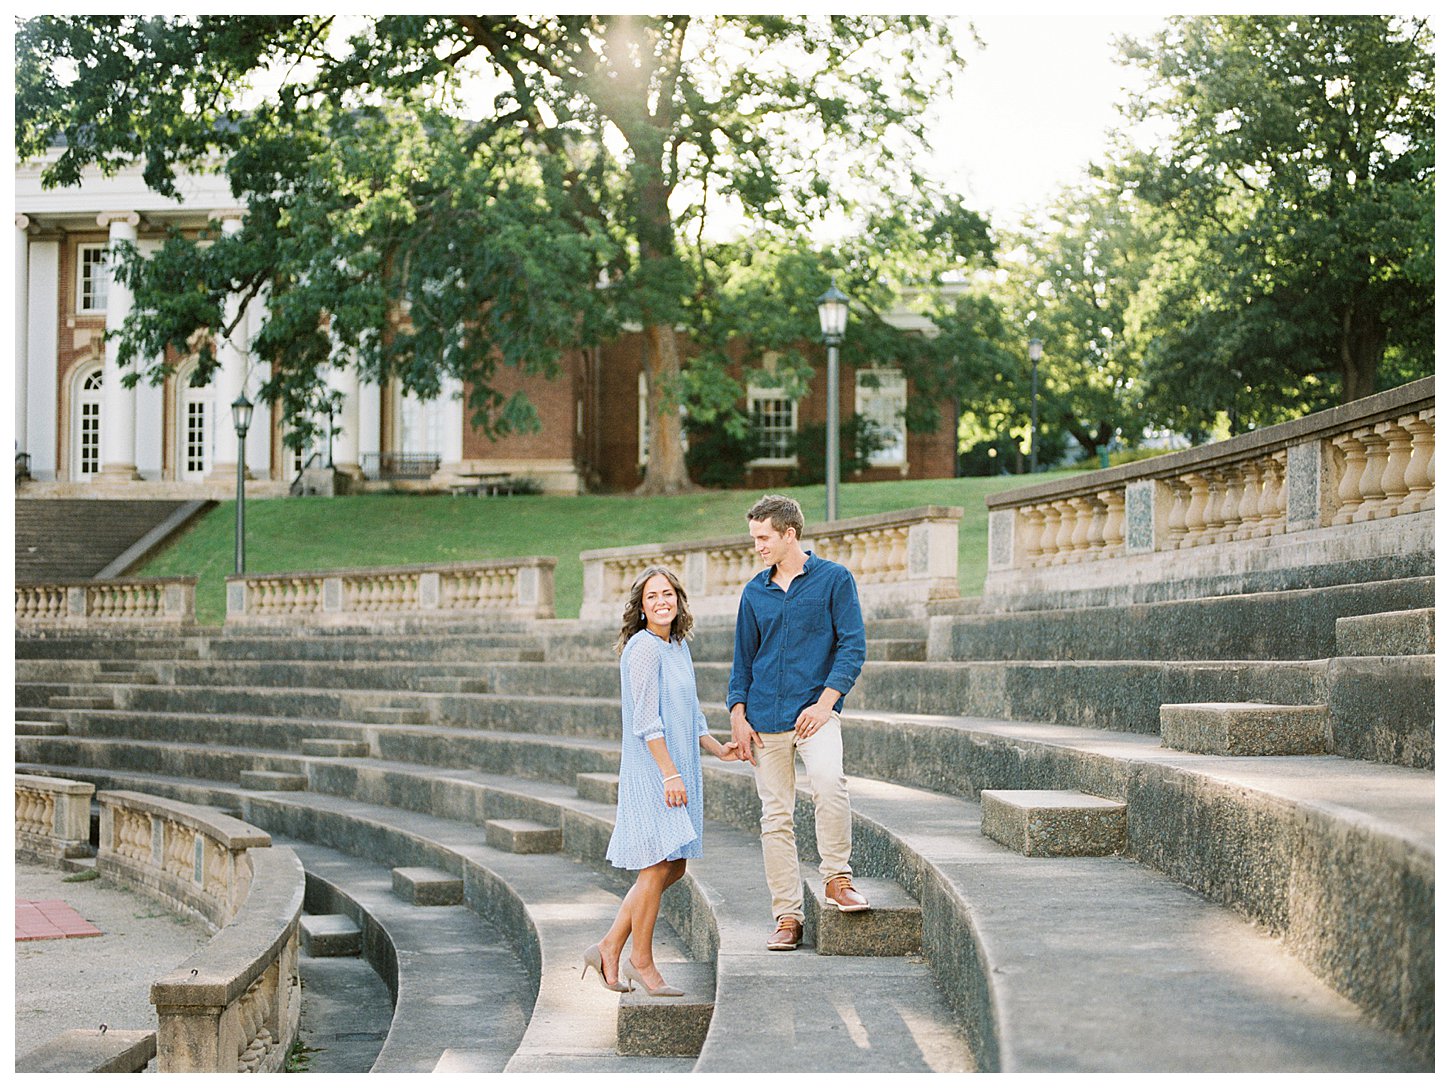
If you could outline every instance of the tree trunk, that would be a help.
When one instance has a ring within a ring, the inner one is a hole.
[[[679,393],[681,386],[681,367],[675,328],[661,323],[652,323],[644,328],[647,345],[647,411],[650,422],[649,435],[650,443],[644,478],[635,493],[643,495],[674,494],[700,490],[689,478],[684,456],[683,427],[679,409]]]
[[[1375,391],[1377,371],[1385,351],[1386,333],[1382,322],[1373,316],[1362,314],[1358,306],[1351,302],[1343,317],[1340,340],[1340,354],[1342,385],[1342,403],[1346,404],[1372,395]]]

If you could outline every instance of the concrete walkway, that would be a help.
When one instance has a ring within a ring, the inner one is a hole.
[[[150,982],[181,963],[212,938],[210,930],[202,921],[183,919],[148,897],[100,878],[76,883],[63,882],[68,873],[41,864],[17,859],[14,870],[16,900],[62,900],[101,931],[101,936],[15,942],[15,1052],[18,1057],[68,1028],[94,1028],[103,1023],[118,1029],[155,1029],[157,1020],[149,999]]]

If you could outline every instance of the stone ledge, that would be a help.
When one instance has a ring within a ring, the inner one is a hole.
[[[156,1030],[71,1029],[62,1032],[18,1058],[14,1067],[16,1073],[142,1073],[156,1054]]]
[[[1329,709],[1327,705],[1280,705],[1249,702],[1223,703],[1167,704],[1160,707],[1160,733],[1164,747],[1201,754],[1245,756],[1270,756],[1323,754],[1329,750],[1328,732]]]
[[[562,833],[559,827],[521,819],[492,819],[485,822],[485,841],[488,846],[513,854],[538,854],[558,852],[562,846]]]
[[[922,909],[897,882],[853,875],[853,883],[871,904],[871,910],[845,913],[824,902],[824,885],[817,874],[805,882],[804,907],[804,943],[813,945],[818,955],[870,957],[894,957],[920,954],[922,941]]]
[[[442,870],[426,867],[397,867],[392,870],[392,885],[394,893],[404,900],[419,906],[441,906],[456,905],[463,902],[463,879]]]
[[[656,962],[666,982],[685,991],[682,997],[654,998],[641,988],[620,997],[617,1024],[617,1052],[623,1055],[638,1056],[696,1056],[700,1053],[713,1016],[715,997],[715,972],[712,964],[697,962]]]
[[[617,774],[605,772],[582,772],[575,775],[577,793],[581,799],[608,804],[618,804],[619,777]]]
[[[269,791],[298,791],[307,789],[308,780],[306,775],[264,770],[241,771],[239,782],[242,789]]]
[[[427,708],[417,707],[377,706],[363,706],[359,712],[359,719],[364,722],[383,724],[426,724],[430,721]]]
[[[982,790],[981,795],[981,833],[1020,854],[1031,857],[1094,857],[1122,853],[1127,841],[1127,806],[1123,803],[1071,790]]]
[[[368,742],[339,740],[326,738],[306,738],[301,741],[301,754],[311,756],[336,757],[365,757],[371,754]]]
[[[361,951],[361,928],[348,914],[326,914],[322,915],[303,915],[300,921],[301,946],[304,953],[316,957],[345,957],[358,955]]]
[[[1398,656],[1429,655],[1434,653],[1435,609],[1431,607],[1384,613],[1339,618],[1334,626],[1338,654],[1342,656]]]

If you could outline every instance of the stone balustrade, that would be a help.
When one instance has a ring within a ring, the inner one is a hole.
[[[532,557],[457,564],[386,567],[328,571],[230,576],[227,580],[227,624],[260,624],[406,620],[484,616],[494,618],[541,619],[554,617],[554,557]]]
[[[47,862],[90,855],[90,809],[95,787],[90,783],[37,775],[15,774],[14,778],[16,807],[15,818],[15,848],[18,855]]]
[[[23,584],[15,586],[15,621],[18,626],[90,623],[162,623],[184,625],[194,623],[196,577],[174,578],[132,578],[120,580]]]
[[[1301,554],[1360,559],[1393,553],[1395,535],[1413,531],[1415,548],[1431,542],[1434,500],[1434,379],[1428,378],[1341,407],[1195,449],[989,496],[989,573],[983,597],[1008,597],[1057,588],[1086,589],[1201,578],[1273,563],[1273,549],[1293,539]],[[1392,521],[1395,526],[1358,533],[1335,532],[1337,527]],[[1329,536],[1343,546],[1327,547]]]
[[[957,575],[959,507],[929,506],[809,526],[802,544],[809,550],[848,567],[856,578],[864,612],[875,617],[925,615],[928,602],[960,596]],[[762,567],[749,536],[741,535],[698,541],[641,545],[581,552],[584,585],[581,620],[619,620],[634,579],[649,566],[666,565],[680,577],[695,617],[734,616],[742,585]]]
[[[297,1031],[300,1002],[298,939],[305,878],[299,861],[290,849],[272,846],[268,834],[214,810],[128,791],[102,791],[98,871],[175,908],[201,916],[217,931],[208,945],[152,985],[150,997],[158,1013],[157,1066],[161,1072],[280,1072]]]

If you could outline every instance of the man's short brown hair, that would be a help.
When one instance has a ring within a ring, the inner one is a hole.
[[[783,534],[788,529],[794,529],[798,540],[803,535],[804,523],[801,507],[794,499],[779,495],[766,495],[756,502],[747,513],[747,521],[769,521],[776,532]]]

